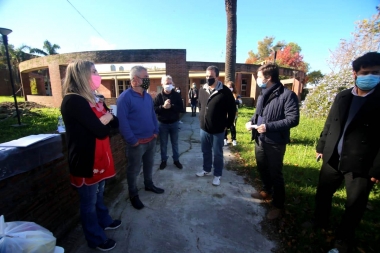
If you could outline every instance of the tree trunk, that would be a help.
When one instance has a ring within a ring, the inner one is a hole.
[[[225,0],[225,6],[227,18],[227,27],[226,44],[226,48],[225,71],[225,84],[229,81],[235,81],[235,76],[236,54],[236,48],[237,26],[237,0]]]

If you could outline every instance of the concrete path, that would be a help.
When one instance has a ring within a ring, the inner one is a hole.
[[[140,198],[146,207],[141,210],[137,210],[132,207],[128,198],[127,185],[126,179],[123,183],[123,190],[115,199],[107,201],[112,218],[122,220],[122,226],[116,230],[110,230],[106,231],[108,237],[114,239],[117,243],[116,247],[110,252],[151,253],[166,253],[199,252],[203,253],[218,252],[244,253],[251,252],[270,252],[277,244],[267,239],[262,233],[260,223],[265,216],[265,209],[250,197],[250,193],[255,190],[252,186],[245,184],[243,178],[232,171],[224,170],[221,180],[221,185],[217,187],[212,185],[212,176],[197,178],[194,173],[202,170],[203,159],[200,145],[199,124],[198,117],[191,117],[191,113],[183,114],[179,140],[180,162],[185,166],[181,171],[174,166],[171,156],[171,146],[168,144],[168,166],[163,170],[159,170],[160,158],[160,146],[156,146],[155,166],[153,178],[155,185],[165,189],[165,193],[160,195],[144,190],[142,173],[138,180]],[[97,252],[88,248],[80,226],[73,231],[75,239],[70,248],[75,249],[68,252],[78,253]],[[224,147],[225,162],[227,163],[234,158],[228,147]]]

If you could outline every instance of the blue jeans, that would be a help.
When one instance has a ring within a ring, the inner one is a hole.
[[[127,172],[127,178],[129,194],[130,198],[132,198],[138,194],[137,181],[137,177],[140,171],[141,163],[143,163],[144,183],[145,187],[153,187],[152,175],[152,171],[154,162],[154,157],[156,141],[156,137],[150,142],[144,144],[140,144],[135,147],[130,146],[132,145],[127,144],[127,151],[126,151],[128,159]]]
[[[178,144],[178,121],[170,124],[159,123],[159,135],[160,141],[161,159],[162,161],[166,161],[168,157],[167,154],[167,146],[169,134],[172,147],[173,159],[174,161],[178,161],[179,159]]]
[[[201,147],[203,155],[203,169],[207,172],[211,172],[212,164],[214,168],[214,176],[222,176],[222,173],[224,165],[223,151],[224,139],[224,132],[219,133],[215,134],[210,134],[200,128]]]
[[[107,238],[104,231],[104,228],[110,225],[113,221],[109,214],[108,210],[104,203],[103,196],[105,184],[104,180],[96,184],[88,186],[84,185],[78,188],[77,188],[80,198],[80,214],[82,225],[83,231],[89,247],[95,248],[97,246],[103,243]]]

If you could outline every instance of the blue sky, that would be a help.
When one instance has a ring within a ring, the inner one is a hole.
[[[25,44],[33,47],[42,48],[44,40],[60,45],[59,53],[99,50],[122,49],[187,49],[187,61],[207,61],[224,62],[226,38],[226,14],[223,0],[68,0],[32,0],[0,0],[0,27],[8,28],[14,31],[8,37],[9,43],[17,47]],[[326,63],[331,51],[339,45],[340,39],[349,38],[355,27],[354,21],[370,18],[375,13],[379,0],[321,0],[317,1],[307,0],[260,0],[238,0],[237,15],[237,63],[244,63],[250,50],[257,52],[257,42],[268,36],[274,36],[276,41],[295,42],[302,48],[303,59],[311,65],[311,71],[320,70],[324,73],[330,72]],[[74,9],[72,5],[89,21],[91,25]]]

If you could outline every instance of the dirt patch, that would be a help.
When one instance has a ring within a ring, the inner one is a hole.
[[[15,117],[17,116],[16,109],[14,102],[1,102],[0,105],[0,120],[2,120],[6,119],[10,117]],[[21,115],[26,113],[30,113],[32,109],[49,108],[45,106],[34,102],[17,102],[19,113]]]

